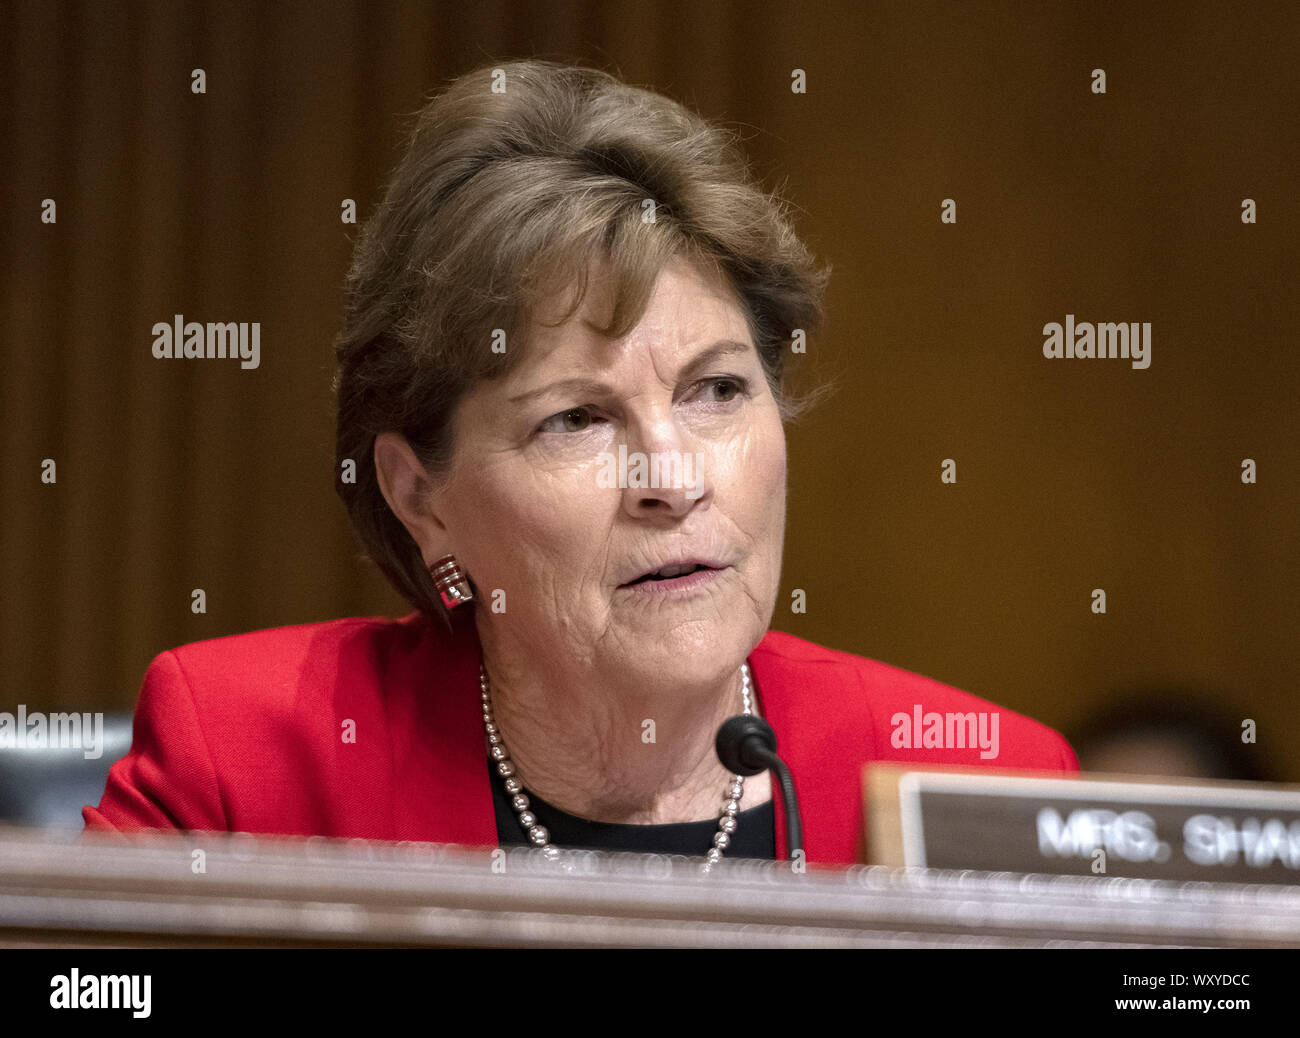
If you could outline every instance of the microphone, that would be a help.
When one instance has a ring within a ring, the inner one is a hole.
[[[796,852],[802,852],[802,827],[797,798],[791,774],[787,766],[776,754],[777,742],[775,732],[765,720],[751,716],[737,715],[724,722],[717,733],[715,745],[719,760],[729,771],[742,776],[753,776],[771,767],[775,772],[786,813],[787,858],[792,861]]]

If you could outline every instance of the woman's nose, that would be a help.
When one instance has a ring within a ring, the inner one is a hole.
[[[622,491],[624,508],[630,515],[640,518],[657,513],[679,517],[685,516],[701,502],[711,498],[711,488],[699,473],[698,459],[689,455],[682,459],[659,459],[659,473],[652,472],[647,479],[632,478]],[[679,468],[684,474],[678,474]]]
[[[654,422],[630,423],[626,444],[619,444],[618,468],[625,509],[635,516],[644,516],[647,512],[660,511],[674,515],[684,515],[711,494],[707,452],[670,416]]]
[[[643,515],[647,511],[668,511],[675,515],[684,515],[710,493],[710,485],[704,473],[705,459],[702,453],[672,451],[639,456],[630,454],[626,470],[628,475],[623,491],[625,507],[634,515]]]

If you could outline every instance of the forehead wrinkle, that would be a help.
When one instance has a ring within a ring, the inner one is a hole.
[[[640,350],[647,350],[657,381],[667,389],[675,385],[675,373],[664,371],[664,366],[677,360],[679,369],[686,370],[695,358],[681,356],[694,342],[734,339],[752,349],[752,331],[742,309],[737,320],[735,293],[687,269],[676,273],[675,279],[661,278],[638,324],[620,339],[610,339],[600,334],[599,323],[587,316],[591,309],[585,306],[560,325],[546,325],[536,330],[527,358],[509,377],[517,385],[555,362],[556,353],[572,351],[575,355],[564,360],[547,383],[583,378],[591,382],[622,382],[620,367],[636,366],[635,359]],[[532,389],[520,395],[533,395]]]

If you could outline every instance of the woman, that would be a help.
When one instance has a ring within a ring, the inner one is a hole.
[[[825,278],[791,230],[779,202],[759,191],[727,136],[669,100],[591,70],[528,60],[464,75],[425,108],[382,204],[358,241],[337,357],[339,491],[371,557],[418,610],[403,620],[359,619],[266,631],[185,646],[159,655],[144,678],[131,753],[113,767],[101,805],[83,811],[88,828],[170,827],[485,844],[520,843],[784,858],[784,814],[766,773],[744,781],[724,770],[713,747],[724,719],[748,711],[772,724],[799,791],[808,861],[848,864],[860,858],[862,764],[884,758],[1066,770],[1078,767],[1066,742],[1052,730],[932,680],[768,630],[778,595],[785,519],[786,459],[783,424],[797,409],[782,389],[782,357],[796,331],[817,327]],[[899,716],[923,712],[993,715],[999,748],[946,748],[899,735]]]

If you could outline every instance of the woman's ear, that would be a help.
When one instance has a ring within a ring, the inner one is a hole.
[[[398,433],[386,432],[374,438],[373,457],[378,484],[388,505],[418,545],[425,560],[430,562],[446,554],[447,529],[433,511],[433,482],[406,439]]]

